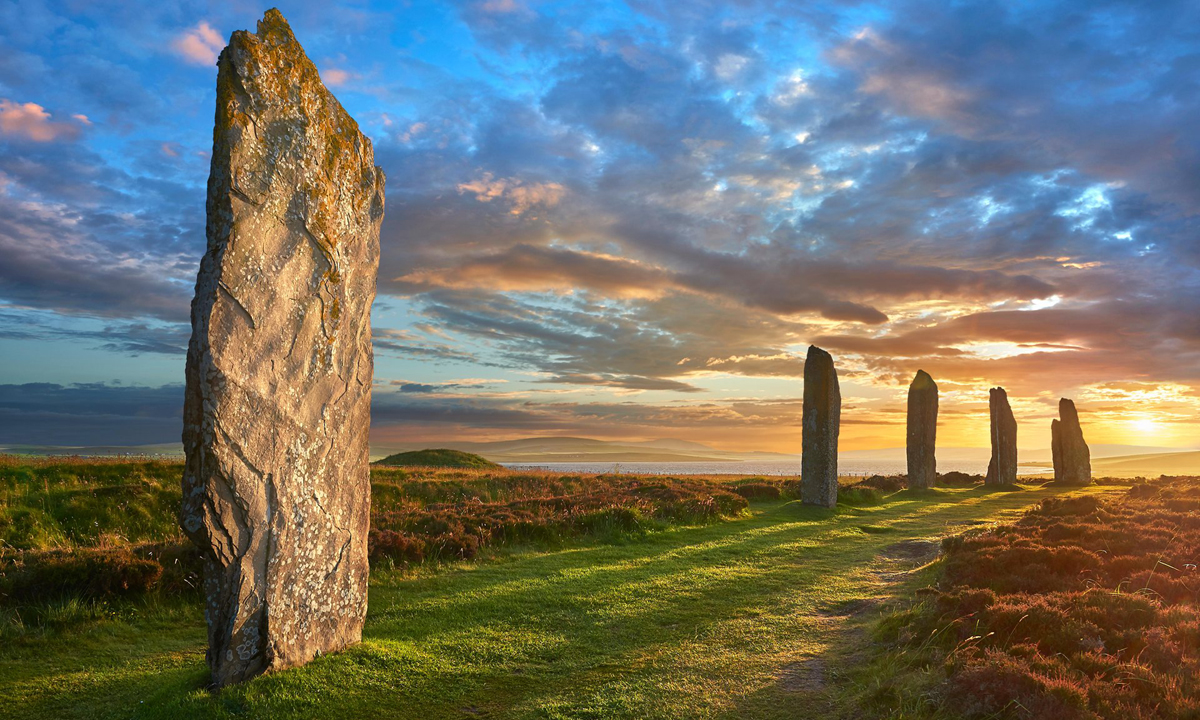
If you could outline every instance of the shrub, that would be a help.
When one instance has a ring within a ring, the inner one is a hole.
[[[859,487],[872,488],[887,493],[897,492],[907,487],[907,475],[895,475],[889,476],[877,475],[873,475],[858,483]]]
[[[902,654],[929,663],[930,641],[941,655],[947,674],[935,696],[945,716],[969,718],[1200,718],[1200,577],[1195,564],[1200,552],[1200,520],[1194,500],[1200,493],[1200,478],[1169,478],[1152,485],[1137,482],[1120,500],[1087,496],[1047,499],[1014,524],[946,539],[942,544],[946,554],[937,590],[906,612],[902,626],[892,622],[877,635],[896,644]]]
[[[952,471],[945,473],[939,473],[937,477],[937,484],[949,487],[967,487],[982,484],[985,479],[983,475],[979,475],[969,474],[957,471]]]
[[[749,482],[744,484],[738,485],[733,487],[733,492],[748,500],[763,499],[779,499],[782,495],[780,486],[758,482]]]
[[[883,494],[878,489],[865,486],[861,484],[857,484],[839,488],[837,499],[838,503],[846,505],[855,506],[875,504],[881,502],[883,498]]]
[[[369,532],[368,540],[369,556],[372,561],[387,558],[405,563],[420,563],[424,558],[424,542],[417,538],[407,533],[388,530],[373,530]]]
[[[158,582],[163,573],[162,566],[153,560],[139,558],[128,548],[113,549],[79,549],[64,551],[48,551],[20,556],[12,556],[4,561],[3,577],[0,581],[0,592],[10,601],[26,602],[73,596],[85,598],[98,598],[114,596],[131,596],[145,593]]]

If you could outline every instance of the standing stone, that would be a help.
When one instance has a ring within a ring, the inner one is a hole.
[[[254,33],[237,31],[219,57],[214,138],[207,202],[207,251],[201,262],[192,308],[192,334],[187,357],[183,440],[187,457],[183,480],[182,528],[203,552],[209,646],[207,657],[216,687],[242,681],[257,674],[295,666],[360,640],[367,602],[369,495],[368,437],[373,365],[370,310],[376,289],[380,227],[384,210],[384,173],[374,165],[372,145],[324,85],[280,12],[271,9]]]
[[[1061,481],[1063,471],[1062,454],[1062,437],[1061,422],[1057,419],[1052,419],[1051,426],[1051,442],[1052,459],[1055,481]]]
[[[1017,425],[1004,388],[992,388],[990,392],[990,413],[991,457],[985,482],[986,485],[1001,485],[1006,486],[1015,484],[1017,467]]]
[[[1055,480],[1070,485],[1087,485],[1091,483],[1090,451],[1083,437],[1077,411],[1072,400],[1063,398],[1059,404],[1059,420],[1052,421],[1052,449],[1054,456]]]
[[[936,479],[936,465],[935,452],[938,406],[938,388],[932,377],[920,369],[909,387],[907,414],[907,451],[908,487],[921,489],[934,487]]]
[[[830,354],[814,346],[810,346],[805,363],[802,429],[802,459],[801,498],[803,503],[828,507],[836,506],[838,488],[837,459],[841,396],[835,368]]]

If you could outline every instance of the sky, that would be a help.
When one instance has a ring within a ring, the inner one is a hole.
[[[371,139],[388,180],[378,297],[373,309],[376,367],[371,433],[373,444],[567,435],[612,439],[683,438],[725,449],[799,452],[803,357],[810,343],[834,354],[843,396],[841,449],[903,447],[907,385],[920,368],[941,387],[940,446],[987,446],[987,388],[1005,386],[1018,419],[1022,448],[1046,448],[1059,397],[1075,398],[1089,442],[1200,448],[1200,5],[1193,2],[782,2],[486,0],[460,3],[313,2],[278,3],[326,83]],[[269,5],[158,0],[154,3],[21,0],[0,5],[0,444],[147,444],[179,441],[189,304],[205,240],[205,187],[211,150],[217,55],[233,30],[252,29]]]

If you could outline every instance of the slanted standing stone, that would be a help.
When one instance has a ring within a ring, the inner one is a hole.
[[[837,456],[840,425],[840,390],[831,354],[811,345],[805,361],[802,430],[802,459],[801,498],[803,503],[834,508],[837,501]]]
[[[1077,411],[1072,400],[1063,398],[1059,404],[1060,419],[1052,421],[1052,451],[1054,462],[1055,480],[1068,485],[1087,485],[1091,483],[1090,451],[1083,437]]]
[[[1017,459],[1017,425],[1004,388],[992,388],[990,392],[990,413],[991,457],[985,482],[986,485],[1013,485],[1016,481]]]
[[[921,489],[933,487],[936,481],[936,466],[935,451],[938,408],[938,388],[932,377],[923,370],[919,370],[909,388],[907,411],[907,451],[908,487]]]
[[[384,174],[374,165],[372,145],[325,87],[279,11],[271,9],[253,33],[236,31],[218,60],[217,105],[207,204],[207,247],[197,279],[186,373],[182,528],[203,552],[209,646],[207,657],[216,687],[241,681],[260,673],[295,666],[360,640],[367,602],[369,495],[368,437],[373,364],[369,311],[376,291],[380,227],[384,210]]]

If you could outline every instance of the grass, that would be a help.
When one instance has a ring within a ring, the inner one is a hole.
[[[426,449],[399,453],[387,456],[374,464],[388,466],[433,467],[494,469],[502,466],[478,455],[450,449]]]
[[[917,599],[887,613],[873,630],[878,646],[852,680],[860,689],[860,702],[874,717],[951,718],[1171,719],[1200,717],[1200,506],[1200,477],[1163,478],[1153,483],[1139,483],[1121,494],[1047,498],[1014,523],[945,540],[946,558],[923,575]]]
[[[155,597],[61,608],[62,619],[39,632],[16,634],[0,646],[0,706],[10,718],[374,717],[401,718],[781,718],[838,711],[848,701],[837,680],[852,670],[855,632],[872,618],[871,612],[846,613],[896,590],[897,564],[879,557],[909,538],[941,537],[950,529],[1014,518],[1032,503],[1059,494],[1101,494],[1120,490],[1106,487],[991,492],[981,487],[881,494],[856,490],[856,504],[825,511],[774,498],[763,486],[783,485],[756,479],[739,481],[755,499],[749,510],[721,523],[656,526],[646,533],[607,536],[603,543],[586,536],[567,537],[557,545],[499,545],[482,560],[373,571],[364,643],[298,668],[213,694],[205,690],[204,629],[198,601]],[[425,500],[454,492],[454,482],[475,483],[472,493],[498,481],[494,476],[466,475],[412,491]],[[401,488],[426,482],[413,474],[376,479]],[[585,476],[555,480],[580,488],[595,480]],[[511,487],[495,491],[512,501],[520,492]]]

